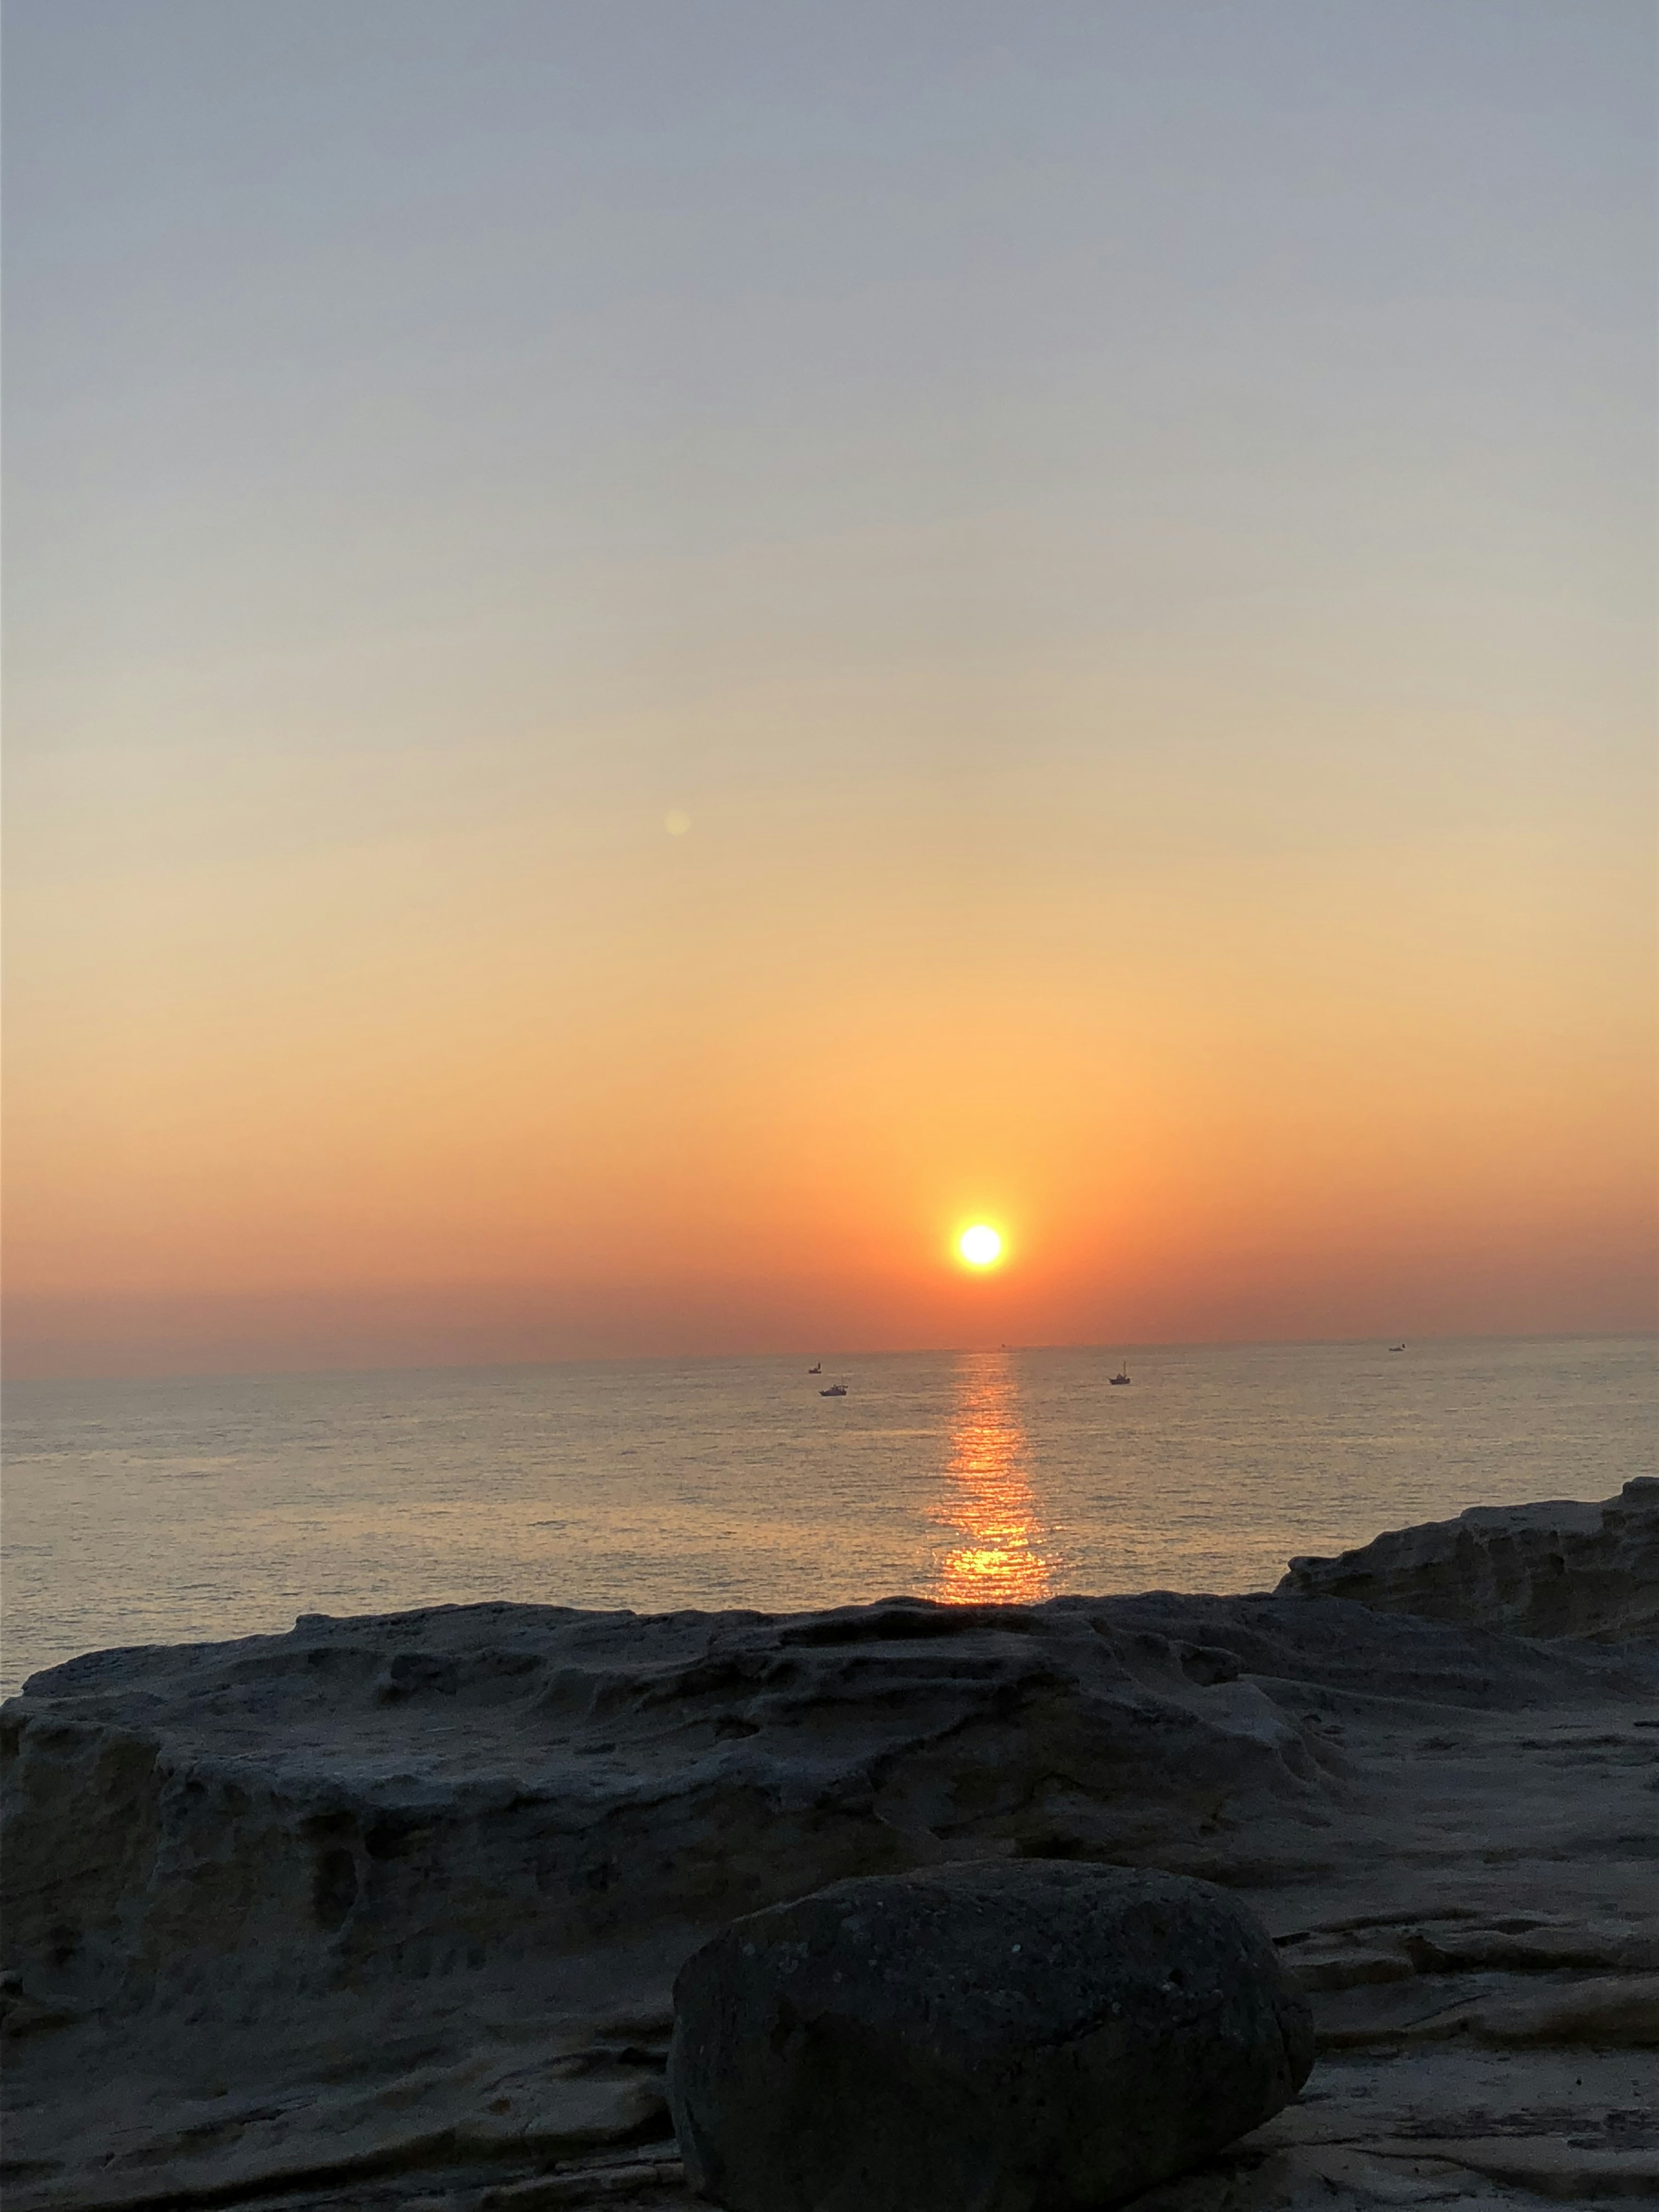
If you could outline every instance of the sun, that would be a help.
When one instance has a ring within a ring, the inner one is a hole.
[[[964,1231],[958,1240],[958,1250],[963,1259],[972,1267],[983,1268],[992,1266],[1000,1258],[1002,1251],[1002,1238],[996,1230],[985,1224],[977,1224]]]

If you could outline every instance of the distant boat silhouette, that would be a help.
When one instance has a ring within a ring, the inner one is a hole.
[[[1126,1368],[1121,1368],[1119,1371],[1109,1378],[1109,1383],[1114,1386],[1119,1386],[1129,1384],[1132,1379]]]
[[[820,1362],[809,1368],[807,1371],[810,1375],[817,1375],[822,1373],[822,1363]]]
[[[1390,1345],[1388,1348],[1390,1352],[1401,1352],[1407,1348],[1407,1343],[1403,1340],[1399,1343]]]
[[[840,1382],[836,1382],[821,1390],[819,1395],[825,1398],[847,1396],[848,1393],[846,1384]]]

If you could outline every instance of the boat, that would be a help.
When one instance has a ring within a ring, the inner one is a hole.
[[[1118,1372],[1109,1378],[1109,1383],[1114,1386],[1119,1386],[1129,1384],[1132,1379],[1126,1369],[1121,1369]]]
[[[1403,1340],[1395,1344],[1391,1344],[1388,1348],[1390,1352],[1401,1352],[1407,1349],[1407,1343]]]
[[[818,1362],[806,1370],[810,1375],[814,1376],[822,1373],[822,1363]]]
[[[848,1394],[846,1384],[838,1382],[821,1390],[819,1394],[822,1397],[845,1397]]]

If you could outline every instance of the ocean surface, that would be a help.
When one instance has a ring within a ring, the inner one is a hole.
[[[948,1601],[1164,1589],[1229,1591],[1272,1587],[1291,1554],[1334,1553],[1388,1528],[1452,1516],[1470,1504],[1605,1497],[1653,1467],[1659,1418],[1652,1339],[1439,1340],[1392,1352],[1382,1344],[1141,1348],[1128,1355],[1131,1384],[1113,1388],[1119,1352],[1082,1349],[860,1356],[826,1360],[820,1377],[800,1358],[714,1359],[185,1380],[13,1383],[5,1407],[3,1685],[92,1647],[222,1638],[288,1628],[299,1613],[342,1614],[499,1598],[592,1607],[796,1609],[913,1592]]]

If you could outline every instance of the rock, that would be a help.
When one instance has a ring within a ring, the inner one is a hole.
[[[841,1877],[989,1852],[1070,1852],[1212,1873],[1246,1834],[1254,1862],[1282,1835],[1295,1863],[1340,1785],[1341,1753],[1251,1681],[1222,1680],[1214,1647],[1233,1638],[1270,1674],[1346,1674],[1355,1664],[1339,1624],[1298,1607],[1292,1649],[1275,1626],[1205,1606],[1202,1637],[1189,1636],[1183,1601],[966,1608],[904,1601],[805,1616],[595,1614],[522,1606],[480,1606],[332,1622],[232,1644],[96,1655],[36,1677],[5,1712],[7,1940],[32,2000],[119,2017],[215,2003],[224,2019],[295,2012],[333,1992],[431,1988],[725,1920]],[[1471,1656],[1449,1633],[1402,1621],[1385,1632],[1395,1678],[1465,1683]]]
[[[490,1605],[301,1624],[291,1634],[209,1646],[98,1653],[36,1677],[3,1713],[3,1839],[8,2212],[79,2212],[283,2197],[388,2212],[417,2196],[506,2186],[572,2160],[613,2160],[659,2134],[674,1972],[731,1917],[847,1878],[969,1861],[1109,1863],[1206,1876],[1243,1894],[1296,1960],[1328,1960],[1315,2017],[1367,2084],[1413,2083],[1396,2111],[1381,2094],[1331,2116],[1346,2145],[1362,2118],[1390,2137],[1554,2127],[1580,2074],[1613,2124],[1643,2101],[1614,2064],[1651,2064],[1615,1979],[1652,1972],[1659,1643],[1544,1644],[1328,1599],[1152,1595],[954,1608],[906,1599],[800,1616],[620,1613]],[[1462,2039],[1429,2043],[1429,2017],[1466,1997],[1484,2020],[1562,1972],[1609,1982],[1603,2053],[1577,2042],[1510,2041],[1455,2111]],[[1395,1964],[1356,1967],[1331,1928],[1360,1929],[1354,1948]],[[1560,2091],[1533,2078],[1558,2061],[1572,2069]]]
[[[28,2001],[68,2017],[216,2017],[219,2025],[308,2019],[327,2000],[446,1993],[551,1972],[554,1961],[714,1929],[739,1911],[802,1894],[840,1877],[993,1855],[1101,1858],[1234,1881],[1276,1863],[1301,1875],[1351,1785],[1347,1753],[1314,1706],[1334,1695],[1392,1696],[1462,1714],[1582,1695],[1594,1665],[1353,1606],[1158,1596],[1016,1607],[945,1607],[905,1600],[805,1616],[605,1614],[521,1606],[475,1606],[302,1626],[238,1644],[97,1654],[35,1677],[3,1716],[5,1942]]]
[[[1455,1520],[1391,1532],[1334,1559],[1293,1559],[1276,1595],[1348,1598],[1371,1608],[1451,1623],[1486,1626],[1529,1637],[1620,1638],[1659,1633],[1659,1478],[1628,1481],[1619,1496],[1599,1504],[1564,1501],[1508,1508],[1471,1508]]]
[[[1117,2203],[1194,2165],[1281,2109],[1305,2080],[1313,2058],[1312,2015],[1258,1922],[1218,1887],[1178,1876],[1085,1865],[981,1865],[844,1881],[792,1904],[741,1918],[687,1960],[675,1983],[676,2024],[669,2063],[670,2102],[691,2185],[734,2212],[1075,2212]]]

